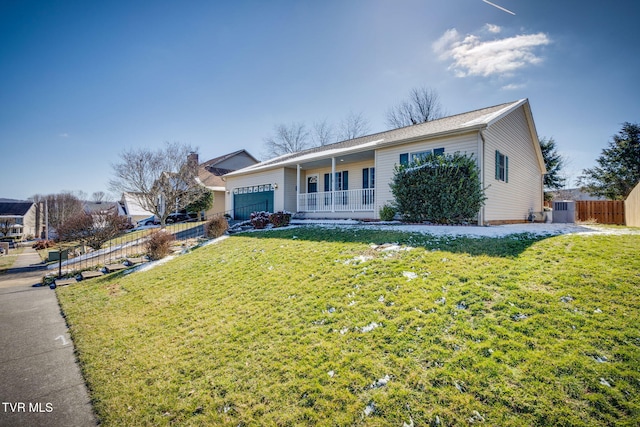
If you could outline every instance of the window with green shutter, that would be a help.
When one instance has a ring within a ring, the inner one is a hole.
[[[496,150],[495,155],[495,179],[508,183],[508,156],[505,155]]]

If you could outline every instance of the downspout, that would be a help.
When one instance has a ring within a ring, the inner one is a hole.
[[[478,133],[477,143],[478,145],[477,149],[478,155],[478,164],[480,175],[481,188],[484,190],[485,188],[485,169],[484,165],[485,153],[485,142],[484,135],[481,129]],[[478,214],[478,225],[480,226],[484,225],[485,215],[485,208],[484,203]]]

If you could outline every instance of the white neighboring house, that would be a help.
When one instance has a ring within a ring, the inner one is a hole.
[[[132,225],[136,225],[138,221],[153,216],[153,212],[148,211],[141,206],[137,199],[133,194],[124,192],[122,195],[120,202],[118,202],[118,210],[119,214],[127,216],[128,220]]]
[[[16,240],[20,241],[29,238],[39,237],[43,229],[43,219],[39,218],[37,204],[33,202],[8,199],[0,199],[0,222],[5,222],[11,227],[7,236],[0,236],[2,238]]]
[[[261,210],[274,211],[284,210],[294,212],[305,218],[378,219],[380,207],[394,200],[389,186],[395,165],[410,162],[412,158],[429,153],[459,153],[473,156],[477,161],[487,200],[478,215],[478,224],[516,223],[526,221],[531,212],[538,213],[538,218],[542,219],[543,203],[543,177],[546,171],[528,99],[516,101],[414,125],[284,155],[225,175],[227,193],[226,210],[233,211],[235,219],[247,219],[251,211]]]

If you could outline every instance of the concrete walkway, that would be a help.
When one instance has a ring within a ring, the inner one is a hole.
[[[62,316],[55,292],[48,287],[33,287],[41,282],[46,271],[40,263],[40,256],[29,246],[18,257],[12,269],[0,276],[0,426],[97,426],[96,420],[85,383],[75,358],[74,347],[69,335],[65,320]]]

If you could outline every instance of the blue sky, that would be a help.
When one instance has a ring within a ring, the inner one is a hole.
[[[603,2],[537,0],[494,0],[515,16],[479,0],[426,0],[210,1],[24,1],[0,0],[0,144],[3,155],[0,197],[24,199],[33,195],[72,191],[107,191],[113,164],[124,149],[135,147],[160,148],[169,140],[197,146],[202,161],[242,148],[259,157],[264,151],[264,139],[272,134],[275,124],[325,121],[336,124],[350,113],[361,113],[369,122],[371,133],[386,130],[386,113],[416,87],[427,86],[436,90],[447,113],[454,114],[529,97],[539,137],[553,137],[569,162],[565,172],[571,180],[592,165],[623,122],[640,122],[640,61],[637,26],[640,4],[634,0]]]

